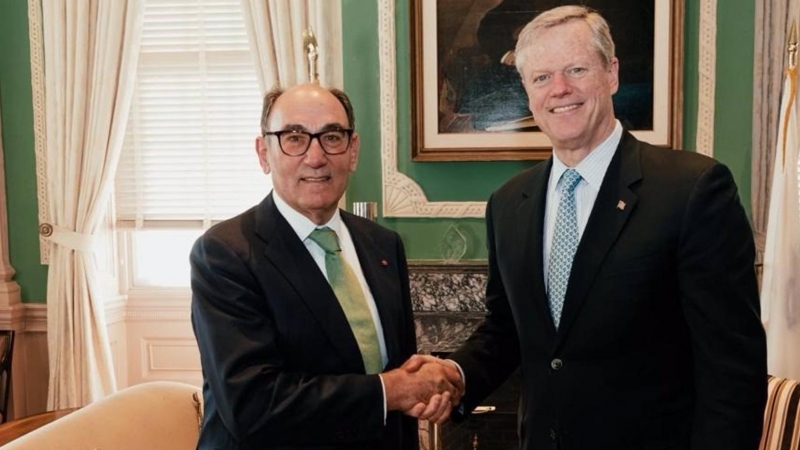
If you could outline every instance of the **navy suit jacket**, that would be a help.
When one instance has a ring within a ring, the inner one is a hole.
[[[195,244],[191,252],[192,322],[200,350],[204,381],[205,415],[197,449],[369,449],[418,450],[417,421],[392,411],[384,424],[384,399],[379,375],[366,375],[358,346],[345,316],[331,288],[301,240],[278,211],[270,194],[257,206],[208,230]],[[380,316],[389,359],[387,370],[397,367],[417,351],[405,255],[400,236],[372,222],[342,211],[342,218],[349,231]]]
[[[519,432],[522,449],[600,450],[609,449],[757,450],[766,398],[766,343],[760,319],[752,233],[729,170],[720,163],[698,154],[653,147],[624,132],[601,186],[573,262],[560,325],[556,330],[549,309],[542,266],[544,214],[552,159],[518,175],[493,194],[486,211],[489,254],[489,274],[486,299],[488,312],[484,323],[451,358],[461,365],[467,379],[462,411],[470,411],[517,367],[521,367],[523,385],[519,409]]]

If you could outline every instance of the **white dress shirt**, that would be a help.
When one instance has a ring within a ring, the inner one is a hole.
[[[607,139],[602,142],[574,167],[582,178],[575,189],[579,243],[583,234],[607,170],[621,139],[623,129],[618,119],[614,129]],[[553,158],[553,163],[548,184],[544,225],[543,248],[543,266],[545,286],[549,293],[548,275],[550,255],[558,206],[560,202],[562,182],[560,183],[562,175],[569,167],[559,160],[554,151]]]

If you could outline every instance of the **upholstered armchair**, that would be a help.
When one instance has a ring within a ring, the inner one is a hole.
[[[0,448],[6,450],[58,449],[63,450],[195,450],[202,416],[202,394],[200,388],[184,383],[157,381],[132,386],[82,408],[17,439]]]

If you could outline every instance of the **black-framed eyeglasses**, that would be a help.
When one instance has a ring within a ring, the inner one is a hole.
[[[324,152],[329,155],[336,155],[344,153],[348,150],[353,130],[338,128],[315,133],[311,133],[299,130],[288,130],[265,132],[264,136],[271,135],[277,137],[281,151],[288,156],[301,156],[305,154],[310,147],[312,140],[316,138]]]

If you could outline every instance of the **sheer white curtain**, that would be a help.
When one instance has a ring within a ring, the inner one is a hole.
[[[242,9],[262,94],[275,87],[289,87],[295,84],[308,81],[306,52],[303,46],[302,32],[310,26],[316,37],[319,49],[318,64],[319,81],[322,85],[341,88],[342,80],[341,0],[242,0]]]
[[[47,312],[49,372],[48,410],[81,406],[115,391],[116,385],[95,258],[95,239],[106,213],[122,144],[133,90],[140,41],[143,6],[141,0],[41,0],[44,41],[45,75],[47,193],[49,200],[48,216],[53,230],[49,238],[51,248],[47,292]]]

